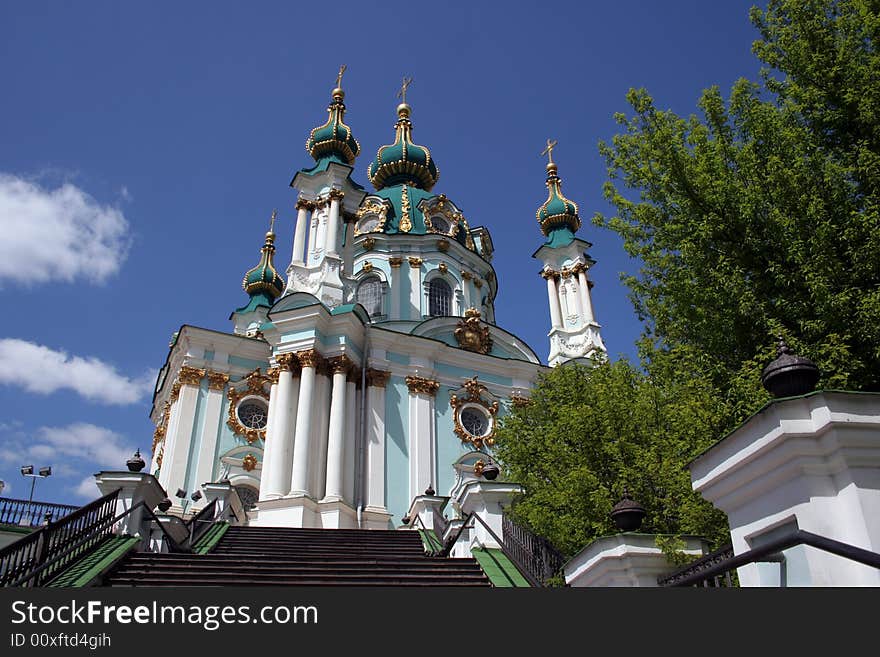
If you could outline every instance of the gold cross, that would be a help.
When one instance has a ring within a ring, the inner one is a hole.
[[[551,164],[553,163],[552,156],[552,151],[556,146],[558,142],[555,140],[548,139],[546,148],[541,152],[541,155],[547,155],[549,163]]]
[[[406,93],[408,86],[413,82],[412,77],[404,77],[402,83],[401,90],[398,92],[397,97],[401,98],[403,103],[406,103]]]
[[[336,86],[337,88],[341,88],[341,83],[343,75],[347,68],[345,64],[341,65],[337,76],[336,82]]]
[[[274,225],[276,218],[277,214],[277,210],[273,208],[273,210],[270,221],[270,232],[274,232]]]

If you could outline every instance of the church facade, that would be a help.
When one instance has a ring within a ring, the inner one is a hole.
[[[150,470],[170,495],[179,490],[181,500],[206,483],[229,480],[246,506],[250,525],[335,528],[392,528],[399,525],[415,498],[424,494],[448,496],[489,462],[498,420],[515,404],[526,403],[542,364],[531,348],[510,331],[495,324],[494,302],[500,285],[492,264],[493,246],[488,228],[472,226],[452,199],[433,190],[440,175],[429,149],[412,141],[412,111],[403,94],[392,143],[381,147],[367,169],[372,192],[351,177],[361,147],[346,122],[341,73],[331,94],[327,122],[311,131],[306,146],[314,164],[297,172],[292,180],[297,210],[291,261],[283,272],[276,268],[274,221],[261,250],[259,263],[244,275],[243,286],[249,301],[231,313],[232,331],[224,332],[185,325],[176,333],[156,384],[151,415],[155,429]],[[536,214],[545,241],[535,254],[547,283],[550,320],[550,365],[602,357],[605,350],[594,315],[590,292],[588,243],[575,236],[580,224],[576,204],[565,198],[548,141],[547,198]],[[178,513],[187,509],[175,497]]]

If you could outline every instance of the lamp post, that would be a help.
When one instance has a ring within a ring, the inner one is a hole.
[[[21,473],[23,476],[32,478],[32,483],[26,515],[20,520],[19,525],[26,526],[31,526],[30,515],[34,490],[37,478],[45,478],[51,475],[52,470],[51,466],[46,466],[39,468],[37,474],[34,474],[34,465],[27,465],[20,468]]]
[[[179,488],[175,494],[181,501],[182,510],[182,517],[185,517],[186,509],[189,502],[187,499],[187,493],[183,488]],[[190,496],[190,498],[194,503],[202,498],[202,494],[200,490],[196,489]],[[190,521],[190,544],[191,546],[194,532],[194,522]]]

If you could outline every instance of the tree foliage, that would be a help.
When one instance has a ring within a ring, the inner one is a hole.
[[[766,10],[753,9],[751,16],[762,37],[753,50],[767,66],[761,83],[738,80],[726,101],[717,87],[706,90],[698,102],[701,115],[684,118],[658,108],[646,90],[631,90],[627,97],[634,114],[615,117],[624,131],[600,146],[612,179],[604,191],[618,212],[614,217],[597,216],[595,222],[621,234],[626,250],[643,262],[640,273],[624,277],[648,334],[662,345],[687,345],[718,360],[717,383],[730,381],[780,332],[822,368],[825,386],[880,389],[880,70],[880,8],[869,0],[771,0]]]
[[[694,534],[721,542],[728,540],[726,518],[692,490],[686,462],[714,442],[725,419],[718,393],[704,379],[669,376],[677,370],[674,354],[664,354],[644,371],[625,360],[602,363],[592,369],[576,364],[555,368],[542,376],[532,392],[531,403],[516,409],[502,421],[497,434],[496,455],[507,469],[506,476],[522,484],[526,494],[513,506],[516,518],[547,539],[569,557],[593,539],[618,532],[608,515],[626,490],[648,511],[641,531],[653,533]]]

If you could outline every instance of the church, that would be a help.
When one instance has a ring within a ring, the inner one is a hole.
[[[197,512],[204,499],[186,508],[188,495],[210,482],[229,482],[239,494],[251,526],[336,529],[392,529],[406,522],[414,500],[424,495],[450,497],[455,505],[458,493],[490,463],[496,425],[512,406],[528,402],[529,392],[543,366],[536,353],[509,328],[496,325],[494,302],[501,284],[492,265],[493,249],[490,227],[478,225],[454,201],[454,190],[435,191],[441,173],[428,147],[413,142],[413,108],[405,101],[410,78],[403,81],[392,143],[380,146],[366,168],[370,189],[358,179],[355,168],[362,149],[346,120],[341,68],[329,102],[327,120],[307,134],[306,149],[312,161],[294,174],[291,184],[296,211],[291,262],[276,263],[275,212],[255,266],[243,275],[245,297],[230,315],[231,330],[223,332],[184,324],[174,336],[154,390],[151,415],[155,428],[149,471],[170,495],[178,490],[171,513]],[[546,200],[536,210],[535,253],[548,289],[549,365],[604,357],[605,350],[591,300],[589,243],[576,236],[581,224],[577,205],[565,197],[552,151],[556,142],[547,141]]]

